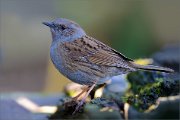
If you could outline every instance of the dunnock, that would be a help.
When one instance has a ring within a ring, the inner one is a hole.
[[[104,83],[113,76],[124,74],[142,69],[143,70],[157,71],[166,72],[173,72],[172,69],[156,66],[150,65],[145,66],[134,63],[134,61],[126,57],[122,54],[112,48],[97,40],[87,35],[83,29],[76,23],[67,19],[59,18],[52,22],[43,22],[43,24],[49,26],[51,31],[52,37],[52,42],[50,52],[51,59],[56,68],[65,76],[74,82],[84,85],[89,86],[81,92],[76,98],[86,91],[88,91],[81,101],[77,106],[75,112],[79,109],[79,108],[84,102],[87,97],[96,84],[100,84]]]

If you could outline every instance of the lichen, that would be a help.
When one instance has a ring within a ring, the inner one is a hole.
[[[160,97],[168,96],[173,95],[178,95],[179,93],[179,79],[172,79],[167,75],[161,73],[155,72],[145,72],[139,71],[131,74],[129,74],[128,79],[131,84],[132,82],[130,90],[132,92],[130,93],[127,92],[125,96],[127,96],[127,102],[133,106],[137,109],[142,112],[146,110],[152,105],[156,104],[156,100]],[[151,81],[149,84],[148,81]]]

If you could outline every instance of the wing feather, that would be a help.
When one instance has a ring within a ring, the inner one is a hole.
[[[130,68],[129,63],[128,61],[132,61],[132,60],[126,57],[120,53],[106,45],[101,42],[94,39],[90,37],[86,36],[82,37],[84,38],[78,39],[72,42],[68,42],[64,43],[64,46],[69,50],[68,57],[75,61],[84,62],[89,62],[89,64],[92,64],[104,66],[117,67],[126,68]]]

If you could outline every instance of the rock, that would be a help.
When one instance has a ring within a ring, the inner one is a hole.
[[[131,106],[128,110],[128,119],[132,119],[136,118],[137,119],[179,119],[179,108],[180,100],[180,96],[172,96],[170,97],[166,97],[160,98],[156,101],[160,102],[157,104],[159,104],[156,109],[150,111],[145,113],[138,112],[137,110],[132,107]]]
[[[77,102],[73,101],[69,101],[68,99],[64,100],[62,99],[59,105],[58,104],[58,109],[55,113],[50,116],[49,117],[50,120],[59,119],[121,119],[121,117],[118,106],[114,101],[110,101],[106,99],[100,98],[96,98],[98,99],[92,99],[90,103],[86,103],[83,107],[83,108],[74,115],[72,115],[73,111],[74,111],[77,104]]]
[[[172,78],[167,75],[162,74],[164,73],[152,72],[143,71],[139,71],[128,75],[128,80],[130,81],[131,85],[131,87],[129,93],[131,94],[126,95],[128,99],[127,102],[132,105],[137,109],[141,111],[147,110],[151,105],[155,104],[156,100],[160,97],[170,96],[179,94],[179,87],[180,79],[170,79]],[[149,84],[148,82],[149,80]]]
[[[87,114],[89,119],[101,119],[105,120],[112,119],[117,119],[121,120],[122,119],[119,109],[118,105],[114,102],[114,101],[103,98],[95,98],[97,99],[93,99],[90,103],[86,104],[84,110],[86,114]]]

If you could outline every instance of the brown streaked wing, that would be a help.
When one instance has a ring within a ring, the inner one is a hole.
[[[75,40],[76,41],[70,42],[66,42],[65,45],[70,51],[69,52],[69,56],[72,60],[77,61],[85,62],[89,62],[89,64],[93,64],[106,66],[115,67],[130,68],[128,61],[131,61],[131,59],[129,59],[119,53],[113,49],[99,41],[87,36],[84,36],[83,38]],[[83,58],[87,59],[85,60],[81,59]]]

